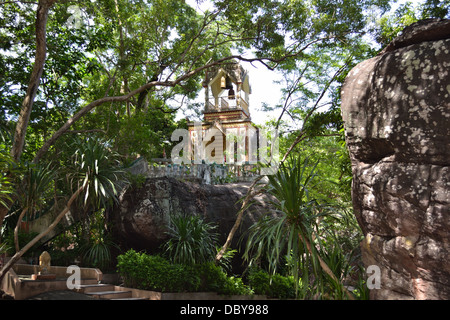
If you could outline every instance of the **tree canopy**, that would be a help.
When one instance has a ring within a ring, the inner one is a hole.
[[[202,71],[208,66],[234,58],[259,62],[272,69],[283,69],[290,74],[307,69],[303,74],[305,79],[320,84],[326,83],[333,67],[339,68],[364,30],[366,10],[376,4],[383,12],[389,6],[387,1],[213,1],[213,10],[200,13],[183,1],[46,1],[35,3],[16,1],[1,4],[0,27],[2,72],[1,87],[2,123],[19,121],[21,106],[30,84],[30,73],[33,67],[33,59],[39,47],[34,35],[44,26],[46,55],[41,77],[33,84],[38,86],[30,113],[26,133],[25,155],[28,159],[41,158],[60,136],[83,132],[114,137],[115,147],[126,154],[143,153],[143,149],[150,150],[153,144],[159,145],[163,132],[151,128],[157,123],[173,122],[175,110],[182,104],[195,97],[201,88]],[[137,141],[149,141],[144,148],[130,142],[129,126],[146,128],[134,132]],[[45,24],[40,24],[36,9],[48,5],[48,17]],[[313,94],[309,86],[303,99],[309,99]],[[150,113],[153,123],[142,121]],[[63,131],[52,137],[65,124]],[[252,55],[242,55],[250,50]]]
[[[324,187],[330,196],[348,200],[349,164],[343,143],[340,113],[340,87],[348,71],[357,63],[373,55],[406,25],[419,19],[433,17],[449,17],[448,1],[426,0],[417,8],[411,3],[401,4],[394,13],[383,15],[391,8],[392,0],[210,0],[206,9],[202,9],[207,1],[153,0],[112,0],[98,1],[42,0],[28,1],[0,1],[0,168],[0,228],[6,215],[18,201],[20,183],[26,180],[26,172],[33,173],[34,168],[83,168],[85,179],[58,170],[54,175],[66,181],[58,180],[44,195],[49,203],[62,197],[70,204],[80,195],[96,204],[104,202],[94,197],[109,194],[115,196],[114,186],[106,187],[120,166],[124,166],[140,156],[150,159],[170,151],[170,136],[174,129],[186,126],[186,120],[176,120],[176,112],[184,107],[199,115],[204,107],[193,102],[202,88],[204,73],[209,67],[234,61],[244,61],[282,72],[284,80],[279,106],[266,106],[280,112],[279,118],[267,125],[282,129],[282,152],[306,152],[314,156],[329,152],[340,155],[339,169],[335,169],[333,161],[325,161],[317,170],[332,172],[335,186]],[[99,172],[96,156],[107,158],[110,151],[115,161],[104,161],[114,169]],[[96,145],[97,154],[91,154],[92,166],[88,167],[76,155],[90,156],[88,144]],[[101,173],[105,175],[105,186],[99,187]],[[285,122],[286,116],[295,124],[290,126]]]

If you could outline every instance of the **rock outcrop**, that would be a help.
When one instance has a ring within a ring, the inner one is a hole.
[[[120,202],[110,213],[110,219],[113,223],[115,238],[125,246],[132,247],[137,249],[156,250],[168,239],[166,233],[170,215],[180,214],[201,216],[208,222],[216,224],[220,239],[220,244],[224,243],[236,219],[238,211],[241,206],[239,200],[245,197],[250,184],[246,183],[219,185],[209,185],[192,182],[185,182],[172,178],[147,178],[141,187],[128,189],[120,198]],[[255,202],[247,211],[244,216],[241,227],[236,234],[232,243],[232,248],[237,248],[239,239],[244,232],[264,214],[269,213],[267,199],[256,195]]]
[[[366,266],[375,265],[381,269],[381,289],[372,289],[370,295],[372,299],[450,299],[450,92],[450,20],[430,19],[411,25],[384,50],[377,56],[361,63],[351,70],[342,89],[342,114],[345,125],[346,139],[352,162],[353,178],[352,192],[354,211],[365,236],[362,246],[363,260]]]

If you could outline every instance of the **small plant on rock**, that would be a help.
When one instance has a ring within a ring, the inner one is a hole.
[[[187,265],[200,264],[214,259],[216,252],[216,245],[218,237],[217,233],[215,233],[216,226],[206,222],[198,216],[185,216],[175,215],[170,218],[170,222],[169,229],[167,233],[170,238],[164,246],[164,250],[172,262]]]

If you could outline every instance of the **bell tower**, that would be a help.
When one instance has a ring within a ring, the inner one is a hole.
[[[235,62],[230,63],[215,67],[207,70],[203,84],[205,92],[205,106],[204,113],[205,121],[213,119],[250,119],[249,102],[249,96],[251,93],[251,88],[249,82],[249,77],[247,71],[243,69],[239,63]]]
[[[214,153],[205,156],[207,162],[214,162],[218,164],[229,163],[235,163],[239,164],[250,161],[250,145],[249,141],[258,129],[252,123],[250,118],[249,97],[251,93],[248,73],[237,61],[231,61],[222,65],[214,66],[206,70],[203,86],[205,93],[205,102],[203,114],[203,120],[201,124],[201,137],[198,128],[200,124],[189,123],[188,125],[191,142],[195,146],[201,138],[205,146]],[[211,137],[209,133],[212,128],[215,132],[220,131],[222,137]],[[195,158],[193,152],[191,159]]]

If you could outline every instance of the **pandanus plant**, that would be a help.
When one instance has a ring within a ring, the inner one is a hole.
[[[111,261],[111,249],[118,246],[111,239],[106,230],[106,226],[104,220],[104,209],[112,202],[117,200],[118,193],[123,186],[127,183],[125,176],[125,172],[121,167],[118,154],[108,148],[108,142],[100,141],[96,139],[90,139],[83,141],[79,139],[75,139],[69,148],[75,151],[72,157],[72,161],[67,165],[67,177],[71,185],[77,186],[80,182],[85,186],[78,199],[78,206],[82,208],[84,212],[92,212],[90,216],[84,217],[89,220],[90,235],[89,240],[83,247],[84,252],[83,257],[87,264],[104,269],[108,268]]]
[[[24,217],[33,218],[35,215],[37,210],[41,209],[45,204],[46,197],[44,195],[49,193],[52,189],[52,185],[56,176],[55,171],[52,167],[51,163],[41,165],[26,163],[23,170],[24,173],[23,178],[19,184],[17,189],[18,197],[18,201],[21,209],[14,232],[14,240],[16,252],[20,251],[18,236],[20,225]]]
[[[173,262],[188,265],[200,264],[208,261],[212,261],[215,255],[218,234],[215,232],[216,226],[206,222],[198,216],[192,216],[174,215],[170,217],[170,222],[167,233],[169,237],[169,239],[164,246],[165,251]]]
[[[86,140],[77,139],[67,148],[73,151],[72,155],[59,171],[57,176],[66,176],[66,187],[71,190],[64,190],[67,194],[65,205],[64,207],[55,218],[53,222],[48,225],[46,229],[39,234],[16,253],[3,267],[0,271],[0,281],[16,261],[18,261],[22,255],[38,242],[52,230],[70,210],[77,200],[81,199],[82,205],[93,211],[105,206],[112,199],[116,199],[120,185],[124,186],[123,171],[120,167],[117,157],[112,151],[108,149],[107,144],[96,139]],[[22,211],[20,215],[19,220],[39,201],[42,195],[39,191],[50,185],[51,180],[55,177],[53,173],[57,168],[48,166],[38,166],[30,167],[28,174],[29,181],[25,178],[23,197]]]
[[[275,274],[282,258],[289,254],[289,269],[295,280],[297,295],[299,287],[299,274],[301,278],[303,295],[306,295],[307,286],[312,280],[315,284],[316,292],[323,295],[324,281],[339,283],[349,299],[353,299],[353,295],[341,285],[339,280],[322,258],[320,254],[320,243],[319,225],[323,218],[336,212],[333,207],[311,198],[308,192],[316,176],[315,171],[317,163],[311,165],[307,159],[303,160],[299,157],[282,164],[276,174],[268,176],[269,182],[267,186],[267,191],[274,199],[271,204],[277,214],[273,215],[266,215],[249,229],[247,242],[243,257],[251,264],[262,259],[266,261],[271,272]]]

